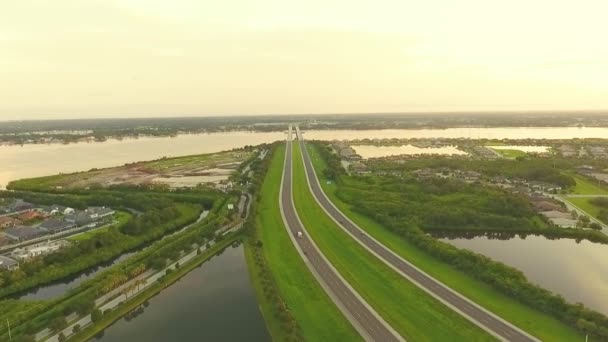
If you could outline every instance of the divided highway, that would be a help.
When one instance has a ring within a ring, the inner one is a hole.
[[[293,200],[292,185],[292,128],[290,125],[286,146],[285,162],[281,186],[279,204],[283,221],[290,237],[296,248],[308,267],[332,300],[366,341],[388,342],[393,341],[405,341],[398,333],[387,324],[339,274],[321,252],[306,232],[297,214]],[[302,232],[302,236],[298,238],[298,232]]]
[[[466,298],[424,272],[401,257],[372,237],[343,214],[329,199],[322,189],[316,174],[298,126],[296,126],[297,137],[300,144],[308,183],[311,191],[318,203],[331,218],[344,230],[365,248],[407,279],[435,298],[499,339],[505,341],[529,342],[539,340]]]

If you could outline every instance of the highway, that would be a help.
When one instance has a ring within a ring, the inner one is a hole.
[[[325,257],[308,235],[297,214],[293,200],[292,181],[292,129],[290,125],[286,146],[285,161],[281,186],[279,204],[283,220],[291,240],[312,273],[325,291],[353,326],[366,341],[388,342],[393,341],[406,341],[390,327],[340,275],[337,271]],[[298,232],[303,232],[302,236],[298,238]]]
[[[316,174],[298,126],[296,126],[297,137],[301,147],[302,155],[306,171],[306,175],[310,190],[318,203],[331,218],[345,231],[365,248],[407,279],[435,298],[500,340],[507,341],[527,342],[540,340],[532,336],[466,298],[410,263],[372,237],[348,218],[331,202],[322,189]]]

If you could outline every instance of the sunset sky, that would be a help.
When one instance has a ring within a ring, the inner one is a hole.
[[[91,117],[116,117],[312,113],[500,110],[608,109],[608,0],[463,0],[459,1],[361,0],[318,0],[296,1],[274,0],[181,0],[163,1],[141,0],[56,0],[50,1],[0,0],[0,120]]]

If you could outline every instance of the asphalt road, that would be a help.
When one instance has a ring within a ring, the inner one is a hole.
[[[292,240],[307,265],[329,296],[366,341],[404,341],[356,292],[338,273],[319,250],[306,232],[297,215],[292,196],[292,161],[291,126],[288,135],[287,146],[280,198],[280,205],[283,219]],[[296,237],[298,232],[304,233],[301,238]]]
[[[452,290],[442,283],[423,272],[399,256],[370,236],[338,210],[324,193],[317,178],[308,153],[298,128],[296,127],[298,138],[300,144],[309,185],[319,204],[333,220],[353,237],[357,241],[384,262],[431,295],[499,339],[507,341],[539,341],[538,339],[519,329]]]

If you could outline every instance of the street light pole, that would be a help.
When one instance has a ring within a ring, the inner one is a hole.
[[[8,319],[8,318],[6,319],[8,330],[9,336],[9,340],[12,340],[11,330],[10,327],[10,323]]]

